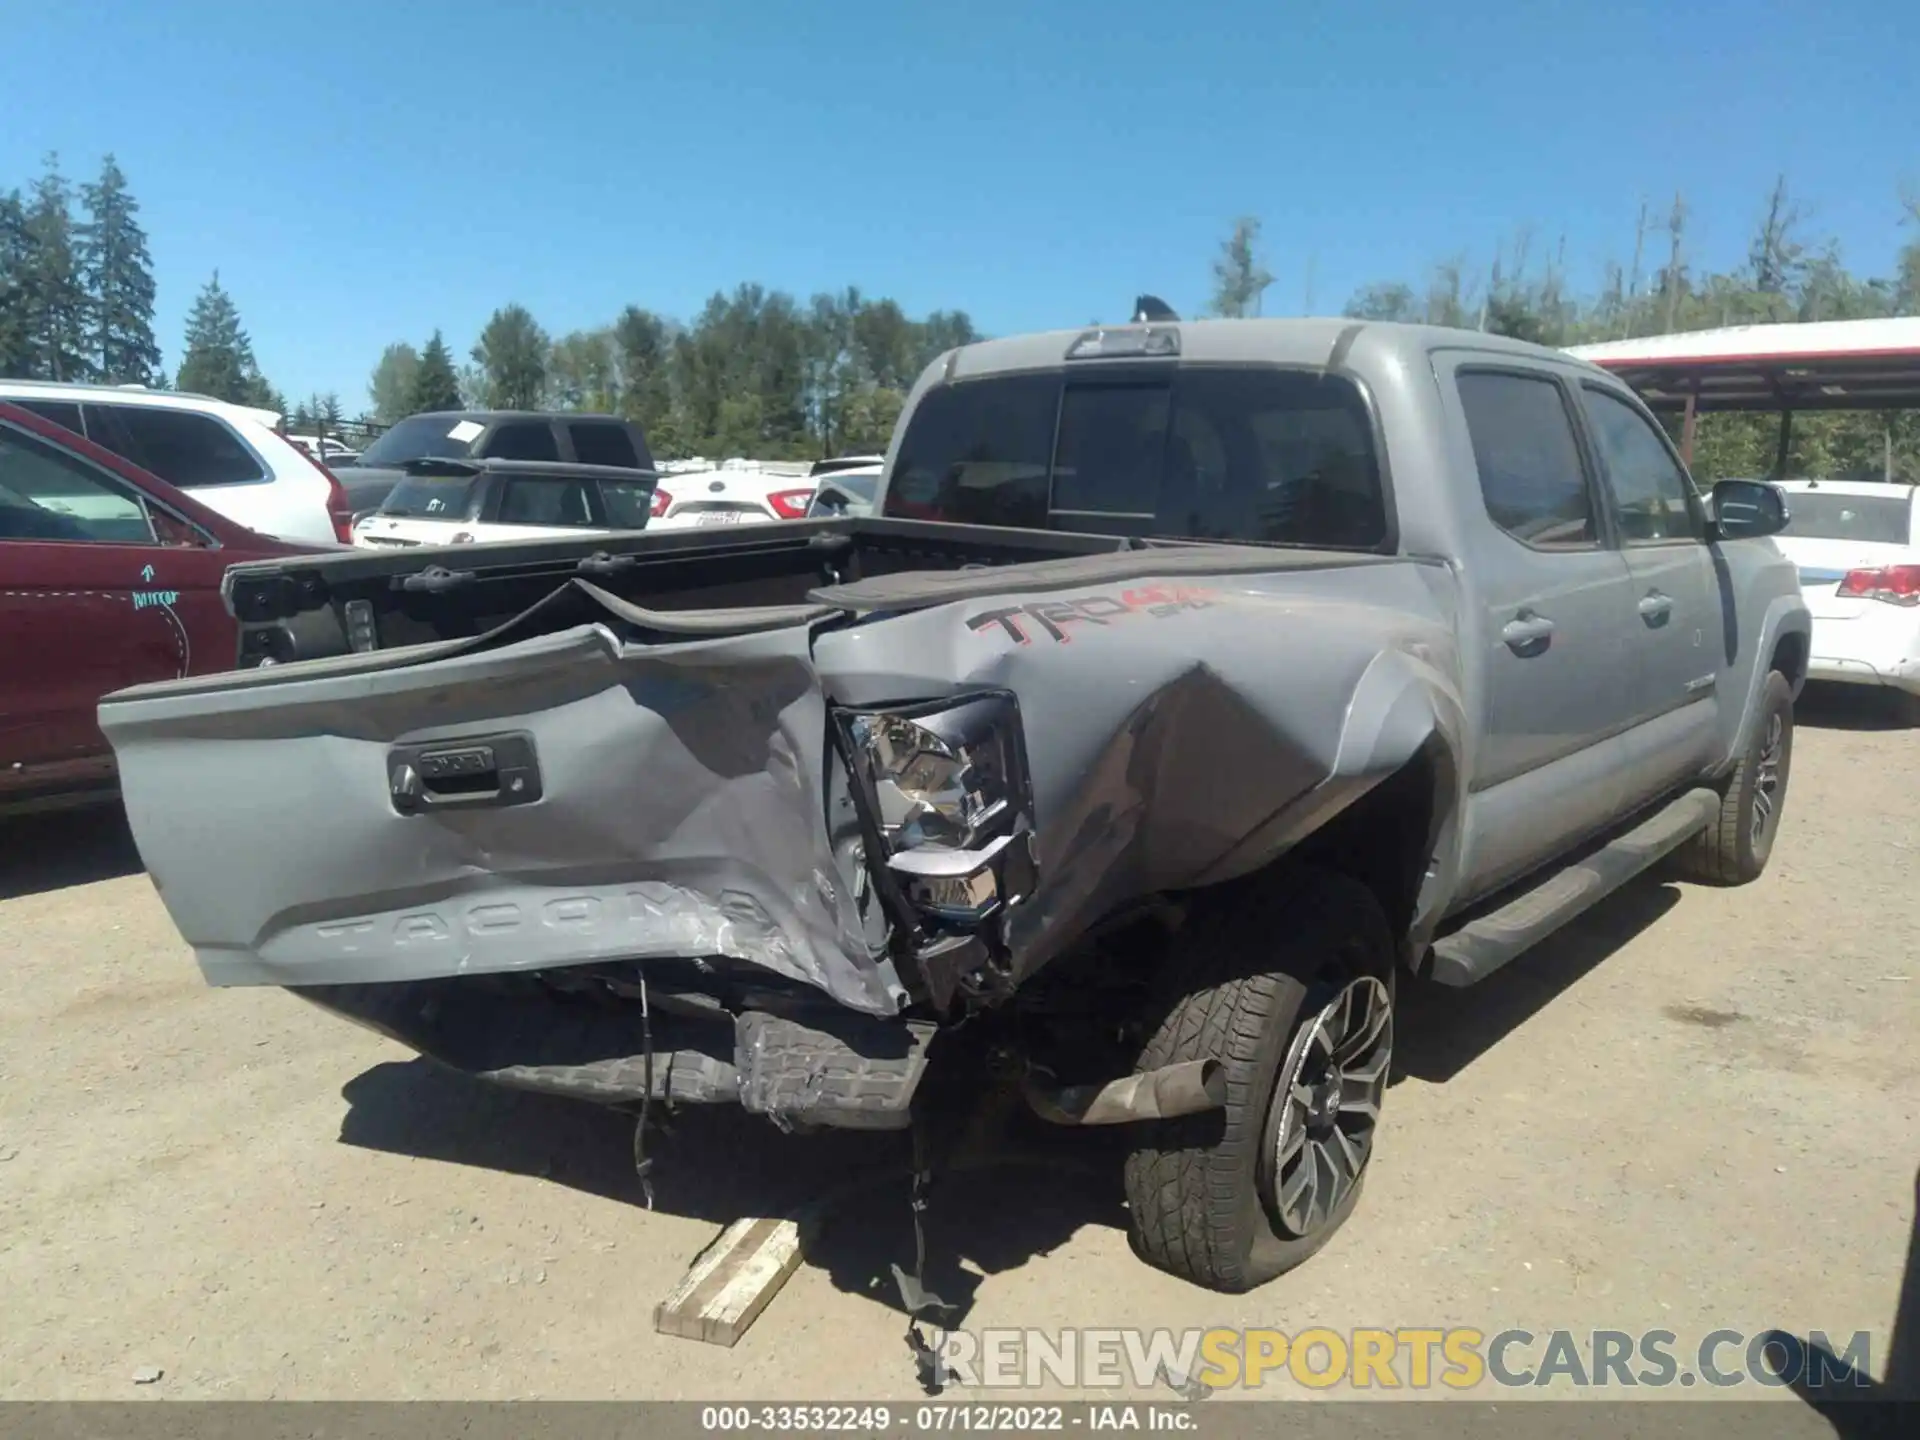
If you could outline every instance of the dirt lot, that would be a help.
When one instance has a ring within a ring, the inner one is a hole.
[[[71,816],[0,831],[0,1294],[0,1397],[910,1397],[917,1394],[885,1266],[909,1255],[903,1194],[848,1212],[743,1342],[732,1351],[654,1335],[650,1313],[723,1219],[753,1210],[764,1185],[791,1196],[897,1139],[790,1140],[743,1120],[693,1127],[666,1155],[656,1211],[640,1208],[626,1124],[592,1109],[494,1091],[441,1072],[280,992],[204,989],[114,815]],[[1146,1270],[1128,1253],[1112,1149],[1098,1137],[1052,1132],[1096,1174],[954,1179],[935,1199],[933,1288],[971,1304],[967,1325],[1386,1326],[1667,1327],[1689,1342],[1716,1328],[1890,1332],[1911,1236],[1920,1130],[1920,733],[1885,729],[1864,707],[1827,702],[1803,717],[1784,832],[1765,880],[1739,892],[1640,883],[1478,990],[1411,998],[1381,1153],[1359,1215],[1315,1263],[1252,1296],[1213,1297]],[[166,1372],[137,1392],[130,1377],[143,1365]]]

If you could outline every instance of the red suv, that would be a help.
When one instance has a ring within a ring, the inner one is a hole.
[[[222,575],[230,563],[314,549],[263,536],[228,520],[146,471],[50,421],[0,401],[0,814],[64,806],[116,796],[114,760],[95,720],[100,697],[128,685],[232,668],[236,657],[236,627],[219,594]]]

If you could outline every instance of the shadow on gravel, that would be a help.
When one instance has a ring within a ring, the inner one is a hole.
[[[927,1213],[927,1286],[956,1308],[948,1323],[963,1321],[981,1277],[1015,1269],[1058,1248],[1085,1226],[1125,1227],[1121,1165],[1130,1137],[1127,1126],[1080,1130],[1046,1125],[957,1055],[955,1064],[930,1070],[922,1095],[937,1160]],[[806,1256],[841,1289],[901,1309],[889,1266],[911,1267],[910,1138],[907,1132],[786,1134],[732,1106],[684,1107],[650,1143],[656,1210],[722,1225],[745,1216],[784,1215],[861,1176],[872,1185],[834,1206]],[[645,1202],[634,1168],[632,1115],[584,1103],[494,1087],[421,1059],[377,1065],[347,1083],[340,1141],[348,1145],[551,1180],[641,1209]],[[1642,880],[1613,895],[1522,960],[1466,993],[1409,985],[1401,1011],[1398,1070],[1427,1081],[1448,1081],[1678,902],[1677,888]]]
[[[1880,1364],[1881,1379],[1859,1372],[1820,1342],[1844,1337],[1814,1335],[1803,1337],[1780,1331],[1769,1332],[1769,1350],[1784,1365],[1775,1372],[1787,1374],[1794,1392],[1831,1424],[1839,1440],[1907,1440],[1920,1433],[1920,1175],[1915,1175],[1914,1222],[1892,1326]]]
[[[839,1288],[901,1311],[890,1265],[912,1269],[914,1251],[909,1200],[910,1140],[907,1132],[782,1134],[766,1121],[731,1106],[685,1107],[670,1119],[671,1131],[650,1140],[655,1210],[723,1225],[744,1216],[779,1216],[859,1177],[872,1175],[873,1185],[831,1207],[805,1256]],[[929,1129],[935,1144],[956,1154],[954,1165],[937,1167],[927,1212],[927,1287],[955,1308],[949,1324],[963,1319],[982,1277],[1016,1269],[1058,1248],[1086,1225],[1124,1226],[1118,1134],[1061,1130],[1000,1105],[984,1104],[977,1091],[971,1095],[933,1094]],[[423,1060],[376,1065],[347,1083],[340,1141],[348,1145],[547,1179],[642,1209],[645,1202],[634,1168],[632,1116],[594,1105],[494,1087]],[[991,1168],[968,1168],[982,1156],[991,1156]]]
[[[1904,730],[1914,728],[1899,712],[1897,692],[1855,685],[1809,682],[1795,706],[1796,726],[1846,731]]]
[[[1394,1068],[1397,1077],[1444,1084],[1508,1036],[1628,942],[1653,925],[1680,901],[1680,888],[1644,875],[1602,900],[1569,925],[1471,988],[1453,989],[1425,981],[1402,984],[1397,1007]]]
[[[119,803],[82,809],[0,820],[0,900],[22,897],[142,872],[143,866]]]

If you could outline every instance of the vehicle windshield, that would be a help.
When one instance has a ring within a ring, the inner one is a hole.
[[[1912,491],[1879,495],[1865,495],[1805,490],[1789,493],[1786,500],[1791,519],[1782,534],[1793,537],[1907,545],[1911,535]]]
[[[1345,549],[1378,549],[1389,537],[1386,501],[1367,410],[1358,389],[1345,379],[1270,367],[1210,368],[1175,372],[1030,373],[954,383],[931,391],[915,409],[900,447],[883,510],[889,516],[1015,527]]]
[[[408,476],[395,485],[379,508],[383,514],[419,518],[466,518],[474,479],[463,476]]]
[[[364,468],[398,467],[411,460],[425,457],[444,458],[467,458],[473,442],[484,430],[475,422],[458,417],[438,416],[416,416],[397,423],[360,453],[360,463]]]

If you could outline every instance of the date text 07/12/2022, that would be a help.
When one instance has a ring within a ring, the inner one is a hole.
[[[867,1435],[885,1433],[993,1433],[1024,1434],[1075,1430],[1116,1431],[1192,1432],[1196,1427],[1196,1412],[1187,1405],[1120,1403],[1082,1405],[978,1403],[923,1403],[909,1407],[879,1404],[737,1405],[702,1406],[699,1428],[706,1433],[853,1433]]]

